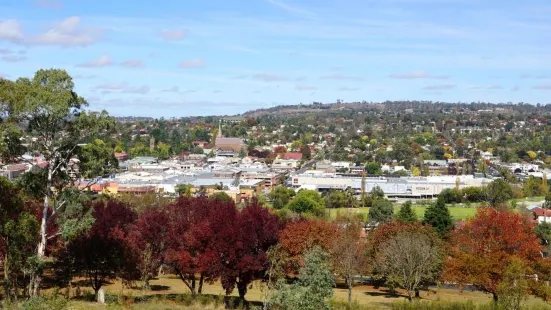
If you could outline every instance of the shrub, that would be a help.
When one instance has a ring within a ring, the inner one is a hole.
[[[51,296],[41,296],[34,298],[29,299],[22,304],[22,309],[27,310],[57,310],[68,309],[68,300],[62,296],[56,294]]]

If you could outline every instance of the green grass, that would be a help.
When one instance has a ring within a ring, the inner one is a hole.
[[[460,207],[452,207],[448,207],[453,218],[457,220],[460,220],[472,217],[474,217],[476,213],[476,208]],[[336,209],[329,209],[329,213],[331,218],[335,218],[339,213],[344,214],[349,211],[352,212],[364,215],[367,215],[369,211],[369,208],[355,208],[351,209],[343,208]],[[424,216],[425,210],[428,208],[424,206],[412,206],[418,218],[420,219]],[[398,205],[394,207],[395,214],[401,209]]]

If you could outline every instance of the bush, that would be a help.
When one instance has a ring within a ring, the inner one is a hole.
[[[21,308],[25,310],[57,310],[68,309],[68,300],[64,297],[58,294],[50,296],[41,296],[34,298],[29,299],[23,303]]]

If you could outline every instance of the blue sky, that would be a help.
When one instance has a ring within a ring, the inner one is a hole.
[[[0,5],[0,75],[12,79],[22,76],[30,76],[39,68],[64,68],[74,77],[77,91],[89,101],[91,109],[105,109],[117,117],[127,115],[165,117],[242,113],[248,110],[282,104],[365,100],[375,101],[409,99],[443,101],[473,101],[551,103],[551,2],[547,0],[324,0],[161,0],[157,1],[121,0],[1,0]]]

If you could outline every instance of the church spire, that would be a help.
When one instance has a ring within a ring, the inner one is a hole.
[[[220,118],[219,123],[219,127],[217,135],[217,138],[221,138],[223,137],[222,132],[221,124],[222,120]]]

